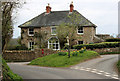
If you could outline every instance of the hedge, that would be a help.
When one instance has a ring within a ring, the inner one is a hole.
[[[103,48],[112,48],[119,47],[120,46],[120,42],[102,42],[102,43],[88,44],[74,45],[73,47],[74,49],[78,49],[78,50],[84,47],[86,47],[88,49],[95,49],[100,48],[98,49]]]
[[[15,46],[8,46],[6,50],[28,50],[28,48],[24,45],[19,45]]]
[[[12,71],[6,63],[6,62],[3,58],[2,60],[2,74],[3,76],[2,81],[23,81],[23,79],[18,75],[13,73]]]
[[[109,38],[111,39],[106,39],[106,42],[120,42],[120,38]]]
[[[118,71],[120,72],[120,59],[117,64]]]
[[[103,52],[98,54],[102,55],[113,54],[120,54],[120,52]]]

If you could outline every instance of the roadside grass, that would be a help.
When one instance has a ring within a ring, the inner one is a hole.
[[[120,52],[105,52],[103,53],[99,53],[100,55],[104,55],[115,54],[120,54]]]
[[[67,55],[68,55],[68,54],[64,56],[60,56],[59,54],[53,54],[46,56],[37,58],[37,59],[30,61],[32,62],[27,65],[36,65],[48,67],[67,67],[77,64],[86,60],[94,58],[99,56],[100,55],[96,52],[92,51],[85,51],[82,53],[80,53],[76,56],[72,56],[72,52],[71,51],[71,56],[69,59]]]
[[[18,75],[13,73],[12,71],[6,63],[6,62],[3,58],[2,61],[2,69],[3,81],[23,81],[23,79]]]
[[[117,64],[118,72],[120,72],[120,59]]]

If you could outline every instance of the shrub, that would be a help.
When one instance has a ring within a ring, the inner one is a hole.
[[[2,59],[2,69],[3,81],[23,81],[23,79],[19,76],[18,75],[13,73],[11,69],[9,67],[4,59]]]
[[[120,38],[109,38],[111,39],[106,39],[106,42],[120,42]]]
[[[7,47],[7,50],[28,50],[28,48],[24,45],[16,45],[18,46],[14,46],[10,47],[10,45],[8,49]]]
[[[58,52],[59,57],[60,56],[64,56],[68,54],[65,52]]]
[[[86,47],[86,49],[90,49],[103,48],[112,48],[119,47],[120,43],[118,42],[104,42],[102,43],[98,43],[92,44],[88,44],[76,45],[73,46],[74,49],[80,49],[84,47]]]
[[[120,59],[117,64],[118,71],[120,72]]]
[[[79,52],[80,51],[73,51],[72,56],[78,56]]]
[[[120,52],[103,52],[98,54],[101,54],[99,55],[111,54],[120,54]]]
[[[24,45],[20,45],[16,46],[15,50],[28,50],[28,48]]]

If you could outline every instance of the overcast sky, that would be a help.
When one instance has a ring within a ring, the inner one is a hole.
[[[84,16],[96,25],[97,25],[97,34],[109,34],[113,35],[114,34],[118,34],[118,1],[120,0],[73,0],[74,7],[75,8],[73,9],[78,11]],[[18,38],[16,37],[20,36],[20,28],[18,28],[18,25],[20,25],[29,20],[44,12],[45,12],[45,10],[48,2],[49,3],[50,3],[51,8],[52,6],[52,11],[56,11],[69,10],[69,6],[72,0],[26,0],[27,3],[23,5],[23,7],[19,9],[18,9],[17,13],[12,14],[16,16],[15,22],[16,21],[14,24],[14,31],[13,38]]]

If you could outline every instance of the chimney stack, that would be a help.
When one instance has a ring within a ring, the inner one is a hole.
[[[74,8],[73,4],[73,0],[70,5],[70,12],[72,12]]]
[[[47,7],[46,5],[46,13],[50,13],[51,12],[51,8],[49,2]]]

